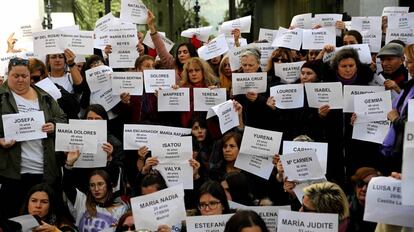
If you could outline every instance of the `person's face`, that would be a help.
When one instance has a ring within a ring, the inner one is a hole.
[[[136,34],[138,34],[138,39],[140,43],[142,43],[144,38],[144,33],[140,31]]]
[[[29,199],[28,206],[28,213],[32,215],[36,215],[40,217],[40,218],[44,218],[48,213],[50,204],[49,203],[49,198],[47,193],[42,191],[37,191],[32,194]]]
[[[248,227],[243,228],[240,232],[262,232],[261,228],[259,226],[255,225],[254,226]]]
[[[106,184],[104,179],[99,175],[95,175],[90,178],[89,185],[92,195],[98,203],[99,202],[104,203],[106,194],[107,194],[108,189],[107,191],[108,186]]]
[[[229,186],[227,182],[225,181],[227,180],[223,180],[221,183],[221,185],[225,191],[227,200],[232,200],[232,198],[229,190]]]
[[[317,212],[315,207],[310,200],[308,196],[304,195],[303,198],[302,202],[302,206],[299,211],[302,212]]]
[[[344,79],[352,79],[356,73],[357,72],[357,68],[355,60],[352,58],[347,58],[341,60],[338,65],[338,75]]]
[[[343,45],[359,44],[358,43],[358,42],[356,38],[354,36],[350,35],[345,35],[343,38]]]
[[[301,72],[300,77],[301,83],[307,83],[316,82],[317,78],[317,76],[315,72],[312,69],[305,67],[301,69]]]
[[[87,114],[86,118],[88,119],[86,120],[103,120],[103,118],[99,115],[92,111],[89,111]]]
[[[253,73],[258,71],[260,64],[253,55],[246,55],[248,56],[243,56],[241,59],[241,66],[244,73]]]
[[[31,80],[30,78],[30,74],[29,70],[27,66],[19,65],[15,66],[13,66],[9,72],[8,77],[8,84],[10,89],[18,94],[23,94],[30,90],[30,86]]]
[[[0,76],[0,85],[2,85],[4,81],[4,77],[2,76]]]
[[[381,63],[383,70],[384,73],[389,75],[393,73],[400,68],[403,63],[404,63],[404,59],[403,57],[393,56],[382,56],[381,58],[380,56]]]
[[[414,60],[411,59],[407,57],[406,62],[406,66],[411,77],[414,77]]]
[[[319,53],[319,51],[317,50],[309,50],[308,55],[308,59],[309,61],[314,60],[315,60],[317,56]]]
[[[64,69],[65,65],[64,54],[51,54],[49,57],[50,66],[52,71],[55,70],[57,70]]]
[[[192,135],[196,138],[198,142],[203,142],[206,138],[207,133],[207,129],[200,126],[199,123],[200,122],[195,122],[193,126],[192,127]]]
[[[95,61],[90,64],[90,68],[93,68],[104,65],[104,64],[101,60],[97,60]]]
[[[375,175],[373,174],[366,177],[362,180],[361,180],[356,183],[355,190],[356,196],[361,205],[365,205],[366,193],[367,192],[368,184],[371,179],[377,175]]]
[[[235,161],[239,152],[239,148],[234,138],[230,138],[230,139],[226,141],[223,145],[223,155],[225,160],[229,162]]]
[[[135,231],[135,227],[134,223],[133,216],[128,216],[125,220],[123,224],[122,225],[122,229],[123,227],[122,231]]]
[[[146,59],[148,60],[143,61],[141,65],[141,68],[140,66],[138,71],[148,70],[152,70],[155,69],[155,64],[154,60],[150,59]]]
[[[199,209],[201,213],[201,215],[218,215],[222,214],[224,208],[223,207],[221,204],[220,200],[219,200],[208,193],[204,193],[206,194],[201,195],[199,202]]]
[[[191,58],[190,52],[189,51],[187,47],[187,46],[184,45],[179,48],[178,49],[177,53],[178,57],[180,63],[184,64],[189,58]]]
[[[31,84],[34,84],[38,82],[42,79],[42,75],[40,71],[41,70],[35,70],[31,73],[30,74],[31,80]]]
[[[231,77],[232,75],[232,71],[230,66],[229,59],[226,59],[223,64],[224,68],[224,70],[223,74],[227,77]]]
[[[221,56],[217,56],[217,57],[212,58],[210,61],[211,64],[215,65],[219,65],[220,62],[222,57]]]
[[[189,65],[187,71],[188,75],[189,79],[188,77],[190,83],[193,84],[193,85],[202,83],[203,79],[203,72],[201,68],[198,64],[192,63],[190,64]]]
[[[142,187],[141,189],[142,195],[145,195],[153,193],[158,191],[157,185],[153,184],[155,185],[150,185],[146,187]]]

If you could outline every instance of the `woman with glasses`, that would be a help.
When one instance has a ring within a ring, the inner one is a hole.
[[[90,173],[88,178],[89,182],[89,188],[86,193],[82,192],[74,187],[74,178],[72,167],[80,155],[79,151],[67,152],[66,164],[64,169],[63,186],[64,191],[68,199],[72,204],[74,208],[73,216],[76,218],[76,224],[78,227],[80,232],[93,231],[99,231],[103,230],[108,231],[115,231],[115,229],[121,216],[128,210],[128,206],[121,201],[115,201],[112,188],[113,186],[108,173],[103,170],[95,170]]]
[[[329,213],[334,214],[338,214],[339,223],[339,227],[338,232],[346,232],[349,224],[349,205],[345,194],[341,188],[336,184],[329,182],[323,182],[314,184],[308,186],[303,189],[304,195],[302,201],[302,206],[300,210],[302,212]]]
[[[59,183],[59,164],[58,157],[55,152],[54,140],[55,124],[66,122],[66,116],[54,99],[49,95],[36,86],[31,86],[29,66],[29,61],[22,59],[17,58],[9,60],[8,69],[8,78],[0,89],[0,111],[1,115],[24,113],[28,113],[40,111],[44,113],[45,124],[42,125],[41,131],[46,133],[46,138],[27,141],[5,140],[3,122],[0,117],[0,184],[2,185],[0,189],[0,210],[5,210],[3,215],[14,216],[18,214],[18,210],[21,205],[28,191],[33,185],[43,182],[54,185]]]
[[[229,205],[227,199],[226,194],[222,186],[217,181],[208,180],[200,187],[199,192],[199,199],[198,206],[199,214],[204,216],[207,215],[215,215],[226,214],[231,213]]]

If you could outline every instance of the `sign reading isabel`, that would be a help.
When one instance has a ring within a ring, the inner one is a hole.
[[[401,226],[414,227],[414,222],[413,218],[414,212],[414,206],[408,206],[402,205],[401,186],[401,180],[398,180],[391,177],[375,177],[370,180],[366,196],[366,200],[364,216],[364,221],[369,221],[388,224]]]
[[[340,109],[343,107],[342,84],[339,82],[334,82],[330,83],[305,83],[305,88],[307,96],[309,107],[314,108],[318,108],[324,105],[329,105],[331,109]]]
[[[56,134],[55,151],[65,151],[67,152],[75,150],[79,150],[80,152],[91,153],[97,154],[97,148],[98,134],[99,128],[93,125],[82,125],[68,124],[56,123]]]
[[[272,162],[273,156],[279,153],[279,150],[282,136],[281,132],[272,131],[259,129],[246,126],[244,131],[243,138],[239,153],[234,166],[244,170],[266,179],[268,179],[272,171],[274,166]]]
[[[171,89],[163,89],[158,91],[158,111],[190,111],[190,103],[189,88],[183,88],[175,89],[169,88]]]
[[[232,80],[232,87],[233,95],[235,95],[244,94],[252,91],[257,93],[261,93],[266,92],[267,82],[267,73],[265,72],[259,72],[255,73],[233,73]]]
[[[380,92],[363,94],[364,95],[358,95],[354,97],[354,106],[355,112],[357,116],[356,123],[374,121],[387,120],[387,114],[392,110],[391,99],[391,93],[388,89],[388,91],[384,91]]]
[[[171,88],[171,86],[175,84],[175,70],[164,69],[162,70],[144,70],[144,78],[145,92],[148,93],[153,93],[156,91],[154,90],[162,89]]]
[[[12,114],[6,114],[2,115],[4,135],[7,142],[13,139],[17,141],[26,141],[45,138],[48,136],[45,132],[42,132],[42,127],[45,123],[44,112],[42,111],[33,111],[35,112]]]
[[[194,100],[194,111],[207,111],[212,107],[226,101],[226,89],[224,88],[217,88],[213,89],[205,88],[193,88]]]
[[[338,232],[338,214],[320,213],[300,212],[281,210],[278,217],[278,231],[289,232],[303,232],[307,231],[318,232]]]
[[[133,198],[131,198],[131,206],[133,213],[134,221],[137,226],[137,229],[148,229],[152,231],[157,231],[159,225],[167,225],[171,226],[173,225],[180,224],[186,217],[186,212],[184,204],[184,191],[182,185],[178,185],[146,195]]]
[[[187,230],[189,231],[196,232],[224,232],[225,227],[226,223],[233,214],[222,214],[220,215],[196,216],[188,217],[186,219]]]
[[[304,103],[304,89],[303,84],[289,84],[285,85],[280,85],[274,86],[270,88],[270,96],[273,96],[276,102],[276,107],[280,109],[290,109],[303,107]]]

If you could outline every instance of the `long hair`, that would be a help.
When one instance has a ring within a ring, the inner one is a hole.
[[[249,210],[239,210],[228,220],[225,227],[224,232],[240,232],[245,228],[256,226],[260,227],[261,231],[262,232],[268,232],[267,226],[266,225],[264,221],[256,212]]]
[[[186,46],[189,52],[191,58],[192,57],[199,57],[199,56],[196,49],[193,44],[186,42],[187,43],[182,43],[177,46],[175,58],[176,67],[180,70],[182,70],[184,65],[184,64],[181,63],[178,58],[178,51],[182,46]]]
[[[227,198],[225,192],[225,191],[219,182],[211,180],[208,180],[200,187],[199,192],[200,199],[203,194],[209,194],[220,201],[220,203],[223,207],[223,212],[221,213],[225,214],[230,213],[230,209]]]
[[[103,120],[109,120],[108,114],[103,106],[99,104],[91,104],[86,108],[85,113],[83,118],[86,119],[89,112],[93,112],[97,114],[102,117]]]
[[[254,205],[253,198],[247,177],[243,173],[239,172],[231,172],[227,174],[226,173],[225,180],[229,186],[229,190],[232,200],[232,201],[245,205],[249,206],[253,206]]]
[[[203,84],[206,86],[210,86],[218,84],[218,80],[210,66],[206,61],[200,58],[196,57],[191,57],[186,63],[183,68],[182,77],[180,84],[180,86],[191,86],[192,84],[189,80],[188,74],[188,70],[191,65],[197,65],[201,70],[203,74]]]
[[[104,198],[104,202],[103,204],[96,202],[96,201],[92,194],[90,190],[89,190],[87,194],[86,205],[86,209],[90,217],[95,217],[97,213],[96,205],[97,206],[98,205],[101,207],[107,208],[111,206],[113,206],[113,199],[112,184],[109,175],[106,171],[97,169],[98,170],[93,170],[90,174],[88,180],[90,180],[93,176],[97,175],[103,178],[105,182],[106,186],[106,193]]]
[[[136,71],[141,70],[142,72],[142,67],[141,67],[144,61],[149,60],[151,60],[155,62],[155,60],[152,56],[146,55],[141,55],[143,56],[139,56],[136,60],[134,66]]]
[[[281,47],[274,50],[269,58],[265,68],[266,72],[273,71],[272,74],[274,74],[274,65],[273,58],[282,57],[286,57],[289,62],[293,62],[293,59],[290,49]]]
[[[52,55],[57,55],[55,54],[47,54],[46,57],[46,62],[45,64],[48,72],[51,72],[50,57]],[[63,55],[64,59],[65,67],[64,69],[66,70],[66,62],[67,60],[65,55],[63,54],[65,53],[56,53],[59,55]]]

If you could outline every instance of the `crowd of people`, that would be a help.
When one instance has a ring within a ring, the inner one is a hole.
[[[119,71],[141,72],[153,69],[175,69],[176,79],[173,89],[190,88],[190,112],[158,112],[157,107],[157,93],[145,93],[141,96],[132,96],[128,93],[121,94],[119,103],[108,111],[95,100],[100,95],[90,90],[85,74],[88,69],[108,64],[108,56],[111,52],[110,45],[87,58],[85,63],[75,63],[75,53],[68,49],[61,54],[48,54],[44,62],[34,58],[28,59],[14,58],[9,61],[7,77],[0,89],[1,115],[44,111],[45,121],[42,131],[47,133],[47,138],[27,141],[5,141],[3,123],[0,123],[0,231],[18,231],[19,226],[5,219],[26,214],[37,215],[41,224],[32,231],[133,231],[141,227],[134,223],[129,198],[150,194],[168,188],[165,179],[153,167],[159,164],[157,156],[146,146],[133,150],[123,150],[123,124],[147,124],[191,128],[193,143],[193,157],[188,161],[193,170],[194,189],[185,191],[185,204],[188,215],[215,215],[235,213],[229,220],[224,231],[268,231],[263,219],[254,211],[230,209],[229,201],[248,206],[289,205],[293,211],[338,214],[340,232],[392,231],[389,226],[363,220],[366,194],[369,181],[374,177],[391,175],[401,178],[404,129],[408,114],[408,100],[414,97],[414,81],[408,77],[414,75],[414,44],[405,44],[401,41],[392,41],[383,45],[378,54],[372,53],[372,64],[363,64],[356,49],[346,47],[337,52],[330,61],[323,62],[322,57],[337,47],[362,43],[361,33],[355,30],[346,30],[341,21],[336,24],[341,31],[341,35],[336,44],[326,44],[322,50],[305,50],[297,51],[282,47],[276,48],[272,53],[264,70],[260,67],[261,55],[259,49],[249,46],[242,50],[240,57],[240,70],[231,71],[229,56],[225,54],[206,61],[198,56],[197,49],[201,43],[193,44],[194,38],[177,46],[173,55],[164,46],[161,35],[156,28],[154,15],[148,10],[147,25],[155,50],[142,43],[142,34],[137,46],[139,54],[133,68]],[[275,64],[304,61],[297,83],[339,82],[343,85],[368,85],[377,73],[376,58],[381,60],[381,73],[385,78],[384,87],[397,93],[388,116],[391,126],[382,144],[352,139],[352,132],[356,114],[344,113],[342,109],[331,109],[329,105],[324,105],[319,108],[310,108],[305,98],[304,107],[293,109],[279,109],[270,91],[271,87],[284,84],[280,77],[275,74]],[[244,126],[282,132],[282,141],[308,141],[323,142],[328,144],[326,177],[328,181],[310,185],[304,189],[303,199],[298,199],[294,191],[296,183],[287,180],[279,154],[272,154],[274,167],[268,180],[235,167],[235,163],[242,143]],[[107,166],[99,169],[73,167],[80,154],[78,150],[67,152],[55,152],[54,135],[56,123],[66,123],[70,119],[106,120],[108,124],[107,142],[102,144],[102,149],[107,155]],[[232,99],[241,124],[222,135],[217,117],[206,118],[207,112],[194,111],[194,101],[192,92],[194,88],[226,88],[227,99]],[[267,91],[263,93],[250,92],[240,95],[232,95],[232,73],[252,73],[267,72]],[[45,78],[52,80],[63,96],[56,101],[50,95],[34,84]],[[185,222],[175,225],[159,225],[158,231],[186,231]],[[241,34],[239,28],[232,31],[235,47],[240,46]],[[410,231],[414,229],[392,227],[393,231]],[[9,38],[9,48],[13,48],[15,40]]]

